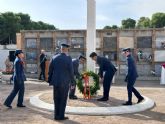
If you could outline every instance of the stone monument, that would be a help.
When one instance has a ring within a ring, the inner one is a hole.
[[[94,51],[95,51],[96,45],[96,4],[95,0],[87,0],[87,34],[86,45],[86,49],[87,65],[87,70],[90,71],[95,71],[95,65],[94,61],[92,61],[89,57],[90,53]]]

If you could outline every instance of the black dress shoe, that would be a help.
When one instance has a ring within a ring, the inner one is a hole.
[[[130,102],[126,101],[128,102],[121,104],[127,106],[128,105],[132,105],[132,102]]]
[[[103,98],[105,97],[98,99],[96,100],[98,101],[108,101],[108,98]]]
[[[78,97],[76,96],[70,96],[69,99],[78,99]]]
[[[7,108],[12,109],[12,106],[10,105],[4,104],[4,106],[9,107]]]
[[[140,99],[138,99],[137,103],[141,103],[144,99],[143,97]]]
[[[62,120],[65,120],[70,119],[68,117],[60,118],[55,117],[55,120],[60,120],[58,121]]]
[[[22,107],[22,108],[27,106],[23,105],[17,105],[17,107]]]
[[[69,117],[64,117],[63,120],[65,120],[69,119]]]

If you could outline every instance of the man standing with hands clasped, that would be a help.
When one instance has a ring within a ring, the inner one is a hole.
[[[53,85],[54,105],[54,119],[57,120],[65,120],[69,118],[67,117],[65,117],[65,111],[67,100],[70,83],[74,82],[73,66],[71,57],[68,54],[69,48],[70,46],[66,44],[61,44],[61,53],[54,55],[51,61],[49,66],[48,79],[48,83],[51,85]]]
[[[124,50],[123,48],[123,53],[126,58],[127,56],[128,71],[127,76],[126,74],[125,82],[127,82],[127,87],[128,97],[128,101],[122,105],[132,105],[132,91],[138,99],[137,103],[139,103],[143,100],[145,99],[141,96],[141,95],[134,87],[135,81],[136,83],[136,77],[137,79],[138,75],[134,59],[133,58],[131,55],[131,49],[129,48],[125,48]]]
[[[40,59],[40,64],[41,72],[39,78],[39,80],[44,80],[45,82],[45,65],[47,58],[46,60],[45,50],[41,50]]]

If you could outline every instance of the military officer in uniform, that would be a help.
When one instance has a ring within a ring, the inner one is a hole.
[[[67,100],[70,83],[74,81],[73,66],[71,57],[68,54],[69,49],[69,45],[65,44],[61,44],[61,53],[54,55],[50,63],[48,75],[48,83],[53,86],[54,96],[54,106],[55,104],[54,119],[57,120],[64,120],[69,118],[67,117],[65,117],[65,111]]]
[[[47,59],[46,60],[45,50],[41,50],[40,59],[40,64],[41,72],[39,78],[39,80],[43,80],[41,79],[45,80],[45,63]]]
[[[100,101],[105,101],[109,100],[109,94],[110,88],[112,81],[114,75],[117,70],[115,67],[107,58],[98,56],[95,52],[93,52],[90,54],[90,58],[95,61],[96,61],[96,62],[99,66],[99,75],[102,80],[103,78],[103,97],[97,100]],[[103,72],[105,72],[104,76],[103,77]]]
[[[25,107],[25,105],[23,105],[24,93],[24,82],[26,79],[24,72],[24,63],[23,61],[24,55],[22,51],[23,50],[16,50],[15,53],[16,58],[14,62],[14,73],[13,78],[14,82],[14,86],[12,91],[5,101],[4,104],[6,107],[11,108],[12,108],[11,104],[13,100],[17,93],[18,93],[18,96],[17,107]]]
[[[133,58],[131,55],[131,49],[129,48],[125,48],[124,50],[123,48],[123,53],[126,58],[127,56],[128,71],[127,76],[126,74],[125,82],[127,82],[127,87],[128,97],[128,101],[122,105],[132,105],[132,91],[134,94],[138,99],[137,103],[139,103],[144,99],[141,95],[134,87],[135,82],[137,77],[138,77],[138,75],[134,59]]]
[[[80,76],[79,69],[78,71],[79,65],[80,64],[84,64],[86,60],[86,58],[82,55],[80,55],[79,58],[73,59],[72,60],[74,72],[74,79],[75,79],[73,83],[71,84],[74,84],[70,86],[69,98],[72,99],[77,99],[77,96],[75,95],[76,83],[76,78],[77,80]]]

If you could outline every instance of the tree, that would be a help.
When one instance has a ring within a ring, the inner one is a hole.
[[[17,16],[13,14],[15,13],[9,12],[5,12],[7,13],[3,13],[2,12],[1,17],[3,21],[2,24],[2,28],[0,32],[3,31],[3,34],[0,34],[1,38],[0,38],[2,42],[2,44],[6,44],[10,43],[10,41],[14,42],[15,44],[16,40],[16,32],[18,32],[20,27],[20,23],[18,22],[20,22],[20,18]]]
[[[140,28],[150,28],[151,26],[151,22],[149,18],[147,17],[142,17],[138,20],[137,27]]]
[[[110,28],[114,29],[118,29],[118,26],[116,25],[112,25],[112,27]]]
[[[38,24],[42,27],[39,27],[43,30],[49,30],[47,29],[51,30],[55,30],[56,28],[55,29],[54,25],[50,25],[41,21],[38,22]]]
[[[135,28],[136,21],[130,18],[129,18],[125,20],[122,20],[122,28],[126,29],[129,28]]]
[[[106,26],[102,29],[111,29],[111,26]]]
[[[19,13],[8,12],[4,13],[0,13],[0,44],[9,44],[12,40],[12,43],[16,43],[16,33],[19,32],[21,31],[19,30],[56,30],[57,28],[53,25],[48,24],[41,21],[37,22],[35,22],[31,20],[29,15],[27,14]]]
[[[4,17],[0,14],[0,40],[2,44],[2,42],[6,37],[7,39],[8,34],[5,30],[6,24]]]
[[[106,26],[102,29],[118,29],[118,26],[117,25],[114,25],[110,26]]]
[[[27,14],[19,13],[15,15],[18,16],[19,16],[21,20],[20,21],[21,29],[28,30],[32,27],[30,27],[31,25],[31,20],[29,15]]]
[[[41,21],[37,22],[32,21],[31,24],[31,28],[29,29],[34,30],[57,30],[57,28],[53,25],[48,24]]]
[[[161,28],[165,27],[165,13],[163,13],[157,12],[159,13],[154,13],[152,16],[151,23],[152,21],[152,27],[157,28]]]

